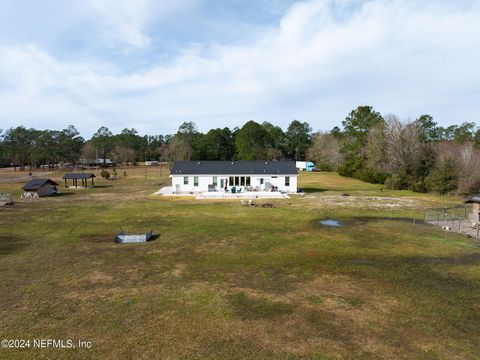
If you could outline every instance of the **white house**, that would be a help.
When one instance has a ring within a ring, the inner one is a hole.
[[[171,170],[172,184],[173,192],[178,194],[185,193],[196,193],[218,191],[228,192],[263,191],[276,191],[290,193],[297,193],[297,170],[295,161],[175,161]]]

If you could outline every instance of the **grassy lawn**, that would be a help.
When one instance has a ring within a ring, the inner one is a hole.
[[[306,190],[305,195],[275,201],[276,209],[241,207],[238,201],[219,201],[166,198],[150,195],[169,182],[165,172],[151,167],[145,180],[144,168],[127,169],[127,176],[117,181],[97,181],[98,187],[84,190],[65,190],[62,196],[26,201],[18,199],[26,174],[0,170],[0,192],[12,192],[17,200],[12,208],[0,208],[0,332],[5,339],[67,339],[92,341],[91,349],[0,349],[0,358],[11,359],[91,358],[114,359],[164,358],[197,359],[475,359],[480,357],[480,242],[452,233],[446,234],[439,228],[399,218],[422,218],[425,207],[459,203],[458,199],[400,191],[387,191],[378,186],[328,173],[301,174],[298,185]],[[146,244],[116,245],[112,237],[122,229],[127,232],[154,230],[160,236]],[[340,220],[345,226],[335,228],[321,225],[319,221],[327,218]],[[58,180],[62,174],[53,172],[46,176]],[[347,191],[351,197],[341,197]]]

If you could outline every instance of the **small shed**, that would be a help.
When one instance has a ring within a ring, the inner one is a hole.
[[[464,202],[468,204],[473,204],[473,210],[470,216],[470,219],[475,222],[480,222],[480,195],[474,195],[466,201]]]
[[[95,186],[94,185],[94,179],[96,176],[92,173],[68,173],[63,176],[63,178],[65,182],[65,188],[67,188],[67,180],[72,180],[72,187],[78,188],[78,180],[81,180],[81,187],[85,188],[88,187],[88,180],[91,179],[91,187]]]
[[[22,198],[35,198],[54,195],[57,194],[57,189],[58,183],[50,179],[33,179],[28,183],[24,186],[22,188],[24,192],[22,195]]]

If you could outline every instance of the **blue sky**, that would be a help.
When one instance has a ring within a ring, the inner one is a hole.
[[[480,99],[480,1],[412,0],[326,0],[298,1],[268,0],[222,1],[183,0],[166,3],[150,0],[30,0],[20,1],[2,0],[0,4],[0,129],[22,124],[29,127],[61,129],[72,123],[87,137],[103,124],[114,131],[134,127],[142,133],[159,134],[172,133],[184,121],[194,121],[202,131],[213,127],[240,126],[247,120],[270,121],[285,128],[293,118],[309,122],[315,130],[327,130],[341,123],[349,111],[359,105],[369,104],[385,115],[392,113],[407,121],[428,112],[442,125],[467,121],[478,121]]]

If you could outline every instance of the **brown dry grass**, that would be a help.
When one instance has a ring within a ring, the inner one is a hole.
[[[5,338],[67,338],[91,340],[94,348],[87,350],[0,350],[0,357],[12,359],[19,358],[116,358],[309,359],[400,359],[423,358],[457,359],[479,357],[478,304],[480,299],[479,246],[473,241],[451,234],[446,238],[437,228],[391,221],[385,215],[395,203],[394,217],[421,216],[424,204],[437,205],[455,200],[400,192],[385,194],[374,186],[328,174],[301,174],[300,182],[326,191],[311,191],[304,197],[275,201],[275,209],[241,207],[237,201],[197,201],[186,198],[171,199],[150,195],[169,179],[153,175],[145,181],[143,168],[127,170],[128,176],[117,181],[98,180],[100,187],[80,191],[66,190],[70,195],[32,201],[17,200],[13,207],[0,210],[0,327]],[[160,236],[148,244],[120,245],[113,243],[113,236],[121,227],[128,232],[155,230]],[[348,226],[341,228],[319,226],[318,220],[329,217],[343,220]],[[0,183],[0,191],[11,191],[18,195],[21,184],[16,182]],[[351,202],[336,204],[345,188],[352,193]],[[52,177],[57,180],[63,174],[55,172]],[[3,178],[18,176],[2,172]],[[368,206],[376,198],[376,206]]]

